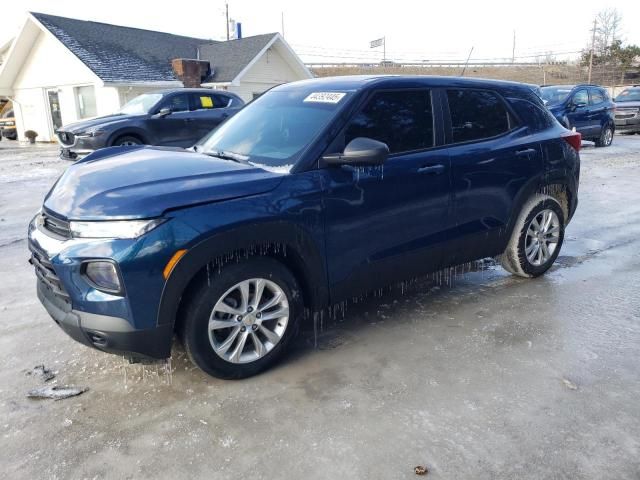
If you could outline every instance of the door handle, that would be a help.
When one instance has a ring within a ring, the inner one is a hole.
[[[526,148],[528,149],[519,150],[514,153],[518,156],[528,156],[537,152],[537,150],[533,148]]]
[[[187,118],[183,120],[185,120],[185,122],[192,122],[196,120],[192,118]]]
[[[429,165],[418,168],[417,172],[421,174],[426,174],[437,175],[443,173],[446,167],[442,164],[437,164],[435,165]]]
[[[228,118],[230,114],[225,112],[226,113],[222,113],[221,116],[224,119]]]

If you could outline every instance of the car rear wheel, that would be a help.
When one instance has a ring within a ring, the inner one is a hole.
[[[120,137],[114,141],[113,145],[116,146],[126,146],[143,145],[143,143],[139,138],[131,136],[122,136],[124,137]]]
[[[610,146],[613,140],[614,133],[613,128],[609,125],[602,130],[600,137],[595,140],[596,147],[603,147]]]
[[[278,261],[267,258],[253,258],[244,262],[227,266],[218,274],[202,281],[188,301],[179,333],[189,357],[194,364],[210,375],[225,379],[239,379],[254,375],[270,367],[280,358],[297,332],[298,318],[302,311],[302,307],[297,282],[291,273]]]
[[[524,206],[516,223],[509,243],[505,251],[499,258],[503,268],[513,274],[525,277],[536,277],[545,273],[552,265],[558,256],[563,242],[565,225],[565,217],[561,206],[554,198],[546,195],[536,194]]]

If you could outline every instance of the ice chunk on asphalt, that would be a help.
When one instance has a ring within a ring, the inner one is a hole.
[[[89,389],[85,387],[61,386],[45,386],[30,390],[27,394],[27,398],[42,399],[49,399],[60,400],[79,395],[87,391]]]
[[[41,365],[37,365],[31,370],[26,372],[26,375],[37,376],[44,382],[50,381],[56,376],[54,372],[47,368],[42,364]]]

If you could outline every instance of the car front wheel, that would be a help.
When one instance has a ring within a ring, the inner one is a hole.
[[[239,379],[254,375],[273,365],[282,355],[297,331],[297,324],[302,308],[297,282],[291,273],[278,261],[268,258],[253,258],[244,262],[226,266],[218,273],[202,280],[188,301],[179,332],[189,357],[194,364],[210,375],[225,379]]]
[[[524,206],[517,221],[507,248],[500,258],[503,268],[513,274],[525,277],[536,277],[545,273],[552,265],[558,256],[563,242],[565,225],[565,218],[563,210],[557,200],[547,195],[537,194],[530,199]]]

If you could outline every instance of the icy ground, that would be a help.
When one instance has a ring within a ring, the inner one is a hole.
[[[325,318],[315,346],[313,330],[300,337],[292,354],[276,369],[249,381],[227,382],[210,379],[187,362],[182,349],[175,349],[171,366],[126,365],[120,358],[93,351],[70,340],[56,327],[36,299],[33,270],[27,263],[26,226],[52,182],[67,166],[50,146],[20,147],[14,142],[0,141],[0,464],[5,478],[103,478],[390,479],[415,478],[414,466],[426,464],[433,479],[639,479],[640,466],[640,137],[616,137],[611,148],[584,147],[580,203],[556,265],[548,275],[532,281],[516,278],[495,267],[458,276],[451,287],[423,283],[349,307],[342,322]],[[57,401],[26,399],[25,394],[43,383],[28,372],[41,363],[57,374],[52,384],[90,388],[82,395]]]

